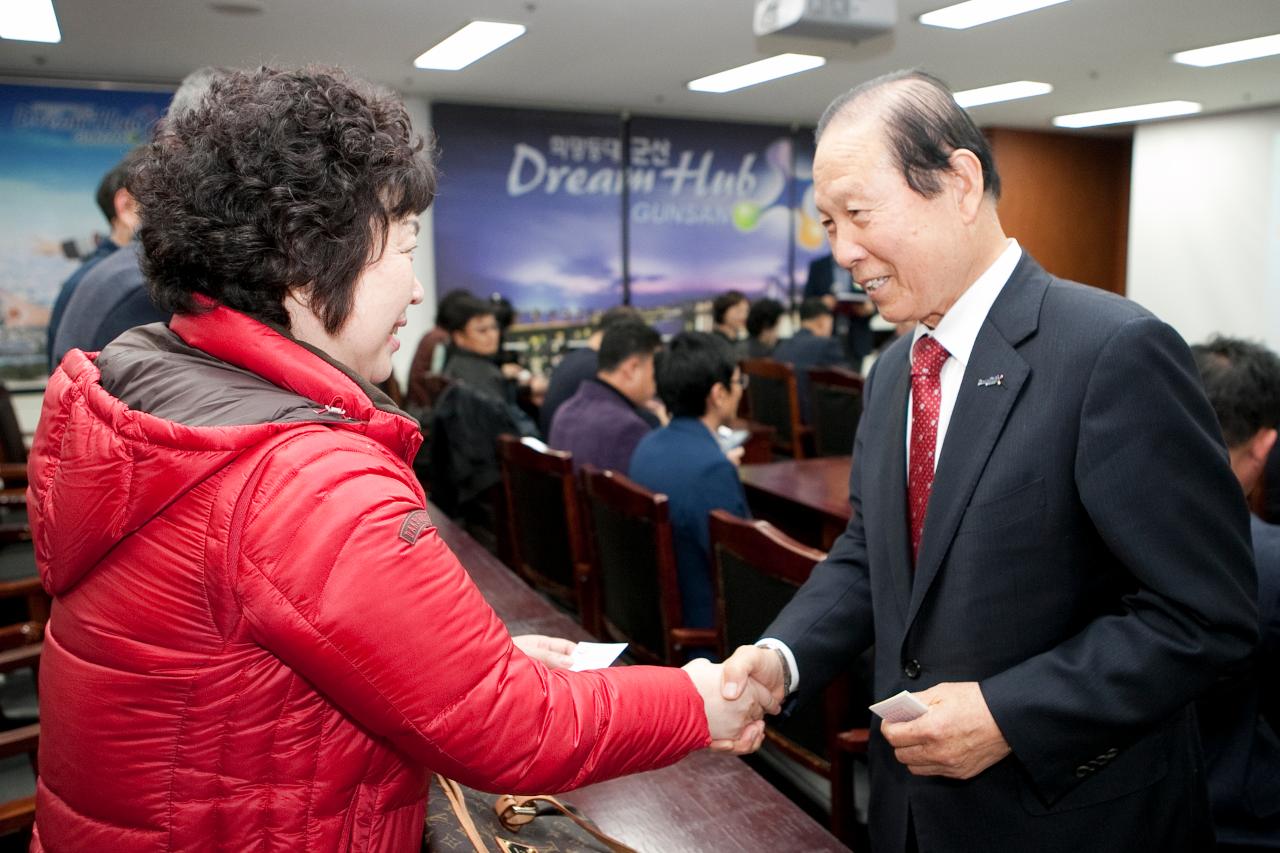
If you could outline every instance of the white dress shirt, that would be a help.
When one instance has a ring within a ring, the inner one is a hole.
[[[912,345],[926,334],[931,334],[950,354],[940,372],[941,400],[934,456],[935,469],[942,452],[944,440],[960,389],[962,380],[977,337],[991,307],[1007,282],[1022,255],[1016,240],[1010,239],[1005,249],[997,259],[970,287],[966,289],[932,330],[920,322],[914,331]],[[912,401],[909,393],[904,441],[904,452],[908,471],[910,466],[909,453],[912,422]]]
[[[941,369],[941,402],[934,457],[935,468],[942,451],[946,432],[958,398],[964,374],[979,332],[989,312],[1022,256],[1022,251],[1016,240],[1009,239],[1005,251],[966,289],[933,329],[919,323],[914,332],[912,343],[927,334],[932,334],[950,355]],[[791,675],[790,685],[793,692],[798,688],[800,675],[793,653],[783,642],[774,638],[763,638],[758,645],[779,650],[785,659]],[[909,394],[904,442],[904,461],[908,469],[912,410]]]

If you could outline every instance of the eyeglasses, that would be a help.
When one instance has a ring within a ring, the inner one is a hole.
[[[744,390],[748,387],[749,381],[749,376],[745,374],[739,374],[734,381]]]

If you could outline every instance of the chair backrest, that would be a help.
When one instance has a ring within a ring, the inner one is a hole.
[[[0,769],[0,784],[13,798],[0,803],[0,836],[22,833],[18,839],[6,838],[0,842],[0,849],[26,849],[35,817],[35,790],[38,771],[38,755],[40,724],[36,721],[0,732],[0,760],[26,754],[30,769],[5,761]],[[31,669],[34,684],[43,646],[42,642],[0,652],[0,672],[7,676],[21,669]]]
[[[27,451],[10,392],[4,384],[0,381],[0,462],[25,464],[27,460]]]
[[[586,571],[583,534],[574,478],[571,454],[549,449],[536,440],[502,435],[497,442],[511,540],[510,545],[513,567],[531,583],[544,589],[574,606],[579,604],[579,587]]]
[[[720,652],[725,655],[739,646],[754,644],[826,554],[795,541],[766,521],[740,519],[723,510],[714,510],[709,518],[713,582],[717,600]],[[798,708],[788,718],[770,721],[775,743],[818,772],[828,772],[827,744],[832,728],[825,703],[813,702]]]
[[[810,386],[811,424],[814,435],[814,449],[817,456],[843,456],[852,454],[853,441],[862,408],[863,378],[851,370],[837,367],[815,367],[808,370]]]
[[[600,611],[602,632],[616,641],[629,642],[631,655],[644,662],[678,663],[674,630],[682,622],[672,526],[667,496],[649,491],[619,473],[584,465],[580,473],[591,557],[591,585]]]
[[[804,458],[803,436],[805,431],[800,413],[799,399],[794,368],[789,364],[769,359],[747,359],[741,362],[741,372],[749,378],[745,394],[750,398],[749,408],[752,420],[773,427],[775,431],[775,448],[795,458]]]

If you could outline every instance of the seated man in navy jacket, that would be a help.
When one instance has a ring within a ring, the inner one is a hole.
[[[810,419],[810,390],[808,368],[815,367],[847,366],[843,349],[839,341],[832,337],[834,322],[832,311],[822,299],[813,297],[804,299],[800,308],[801,328],[791,337],[779,343],[771,356],[774,360],[791,364],[795,371],[802,420],[807,423]]]
[[[594,377],[583,380],[574,395],[556,410],[547,442],[552,448],[572,453],[575,471],[585,464],[626,473],[633,452],[640,440],[652,430],[651,424],[642,413],[655,396],[654,357],[661,344],[660,335],[651,327],[636,319],[611,325],[604,333],[598,355],[598,369]]]
[[[1280,528],[1251,515],[1251,532],[1257,571],[1261,640],[1250,669],[1240,677],[1222,681],[1199,702],[1197,710],[1205,754],[1208,785],[1219,852],[1280,850],[1280,702],[1275,680],[1280,668]],[[1205,389],[1220,424],[1229,450],[1231,466],[1247,495],[1258,485],[1268,454],[1276,443],[1280,412],[1280,358],[1260,345],[1227,338],[1216,338],[1207,344],[1192,347]]]
[[[733,451],[734,459],[726,455],[717,438],[717,429],[734,419],[742,393],[743,380],[728,343],[715,334],[688,332],[674,338],[659,364],[657,375],[658,392],[673,418],[667,426],[642,438],[631,459],[630,477],[645,488],[668,495],[685,627],[713,627],[714,605],[710,577],[709,513],[715,509],[724,509],[743,518],[750,515],[735,463],[741,458],[741,449]]]

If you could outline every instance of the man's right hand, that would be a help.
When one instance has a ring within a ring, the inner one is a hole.
[[[728,700],[738,699],[749,679],[753,679],[768,690],[778,705],[785,699],[785,674],[779,653],[774,649],[757,646],[744,646],[739,647],[723,664],[722,675],[722,694]]]
[[[762,719],[765,713],[777,713],[781,708],[766,688],[753,682],[733,700],[726,700],[722,694],[723,678],[721,672],[722,666],[703,659],[696,659],[682,667],[703,699],[713,750],[740,755],[755,751],[763,740],[764,726]]]

